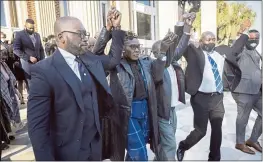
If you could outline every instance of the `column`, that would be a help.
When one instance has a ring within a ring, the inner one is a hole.
[[[200,6],[201,12],[201,33],[202,33],[206,31],[210,31],[217,35],[217,30],[216,32],[217,26],[217,2],[215,1],[201,1],[201,8]]]
[[[36,13],[37,25],[38,31],[41,37],[46,37],[51,34],[54,34],[54,24],[56,20],[56,16],[55,3],[54,1],[35,1]]]
[[[172,32],[174,31],[174,27],[176,23],[178,20],[178,2],[176,1],[158,1],[158,21],[156,20],[159,25],[159,39],[161,39],[167,34],[169,27]]]

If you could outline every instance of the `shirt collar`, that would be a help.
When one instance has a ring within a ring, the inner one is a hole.
[[[72,65],[75,61],[76,56],[58,47],[59,50],[61,54],[64,58],[68,64]]]

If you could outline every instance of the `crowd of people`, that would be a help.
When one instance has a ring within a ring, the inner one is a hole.
[[[230,91],[237,104],[236,137],[236,148],[246,153],[256,154],[251,148],[263,152],[258,139],[262,133],[262,101],[261,56],[256,50],[259,40],[259,32],[255,30],[249,30],[251,24],[249,20],[240,25],[239,37],[231,47],[226,45],[216,46],[216,38],[214,34],[208,31],[203,33],[198,44],[191,43],[192,24],[197,16],[194,12],[186,13],[175,26],[174,32],[169,31],[164,38],[155,42],[152,47],[152,56],[141,55],[141,44],[135,34],[131,31],[122,31],[121,24],[122,14],[112,7],[107,14],[107,25],[92,38],[78,18],[68,16],[58,18],[54,24],[54,35],[43,38],[44,46],[38,33],[34,31],[34,23],[33,19],[26,19],[25,30],[15,32],[10,42],[5,41],[5,34],[1,32],[1,122],[0,126],[1,132],[2,149],[6,149],[13,138],[11,125],[19,129],[23,128],[19,112],[19,105],[25,103],[23,96],[24,83],[28,92],[27,113],[28,132],[36,160],[52,161],[57,160],[81,160],[85,161],[110,159],[116,161],[148,161],[146,144],[150,144],[151,149],[157,161],[177,160],[182,162],[185,152],[199,142],[206,134],[208,121],[210,121],[212,130],[208,160],[217,161],[221,160],[222,124],[225,111],[223,101],[223,91]],[[177,118],[175,109],[178,103],[185,103],[185,92],[191,95],[191,104],[194,114],[194,130],[176,147],[176,132]],[[245,141],[245,130],[252,108],[256,111],[258,115],[250,138]],[[187,65],[185,73],[178,63],[182,56],[187,60]],[[110,51],[105,55],[105,48],[111,39]]]

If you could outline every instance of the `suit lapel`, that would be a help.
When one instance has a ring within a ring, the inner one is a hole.
[[[200,47],[197,48],[193,47],[192,43],[191,46],[191,47],[196,50],[196,52],[198,56],[196,57],[199,59],[198,63],[199,61],[199,65],[201,72],[202,73],[203,73],[205,64],[205,57],[203,52]]]
[[[257,67],[260,68],[259,64],[256,59],[254,55],[253,57],[251,53],[248,53],[249,56]]]
[[[63,57],[59,51],[60,50],[56,50],[53,57],[54,64],[53,64],[54,66],[61,75],[66,82],[71,88],[75,96],[77,102],[81,110],[84,112],[84,104],[82,98],[81,89],[78,83],[77,77],[74,76],[75,74],[72,70],[68,65]]]
[[[34,45],[29,35],[30,34],[26,34],[28,33],[24,30],[24,34],[25,36],[31,44],[32,46],[33,48],[34,46]]]
[[[133,74],[131,68],[128,63],[125,59],[122,59],[120,63],[121,63],[121,64],[128,73],[133,77],[135,76]]]
[[[89,59],[89,55],[95,55],[93,54],[87,53],[89,54],[86,54],[80,55],[80,57],[86,67],[91,73],[102,87],[104,88],[107,93],[111,95],[111,92],[107,82],[105,72],[103,68],[102,64],[99,60],[95,60]]]

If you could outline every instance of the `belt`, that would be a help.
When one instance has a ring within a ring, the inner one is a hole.
[[[224,93],[215,92],[209,93],[198,91],[198,93],[206,95],[214,96],[215,95],[220,95]]]

